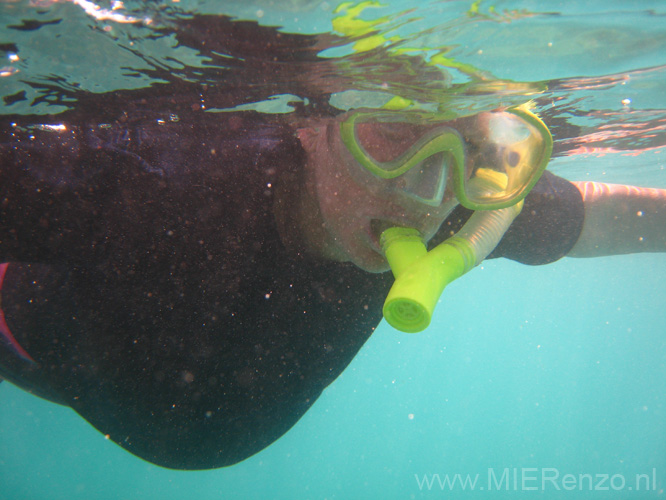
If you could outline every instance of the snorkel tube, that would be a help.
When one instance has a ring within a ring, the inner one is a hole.
[[[486,211],[475,211],[460,231],[428,252],[420,234],[416,229],[396,227],[390,228],[383,232],[380,240],[382,247],[395,278],[395,282],[388,294],[383,307],[383,314],[388,323],[395,328],[407,333],[415,333],[424,330],[430,323],[435,306],[445,287],[484,260],[497,245],[512,222],[522,209],[523,201],[506,209]]]
[[[445,287],[483,261],[497,245],[523,206],[522,199],[515,204],[498,210],[476,210],[460,231],[431,250],[427,250],[421,235],[416,229],[396,227],[387,229],[381,234],[380,243],[396,280],[384,303],[383,314],[388,323],[395,328],[407,333],[414,333],[424,330],[430,323],[435,306]],[[506,176],[486,169],[480,169],[475,180],[475,189],[489,193],[503,189],[506,185]]]

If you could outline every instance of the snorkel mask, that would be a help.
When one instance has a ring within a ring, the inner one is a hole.
[[[518,108],[514,108],[501,113],[488,113],[487,133],[483,145],[485,150],[472,154],[461,133],[451,126],[454,122],[441,120],[437,115],[422,113],[374,111],[351,114],[340,126],[342,141],[358,163],[377,180],[393,182],[396,192],[401,192],[418,202],[435,207],[441,204],[449,181],[459,203],[472,210],[491,210],[504,208],[514,205],[523,199],[538,180],[547,165],[552,149],[552,141],[549,131],[540,119],[528,111]],[[504,180],[497,190],[481,189],[475,179],[479,175],[484,176],[492,175]],[[387,148],[387,138],[395,137],[395,142]],[[381,142],[373,141],[379,135],[383,136]]]
[[[522,207],[522,201],[536,183],[546,167],[552,152],[552,138],[545,124],[523,106],[500,112],[483,114],[485,120],[483,141],[472,141],[464,120],[447,121],[436,114],[416,112],[371,111],[350,114],[339,126],[343,144],[361,167],[355,173],[365,185],[380,187],[400,202],[439,208],[444,202],[447,186],[461,205],[476,212],[459,232],[428,252],[422,235],[414,228],[393,227],[381,232],[381,245],[396,280],[384,304],[384,316],[393,327],[406,332],[417,332],[427,328],[435,306],[446,285],[480,263],[494,249]]]

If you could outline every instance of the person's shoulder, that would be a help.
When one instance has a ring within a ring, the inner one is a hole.
[[[579,198],[577,189],[573,183],[565,178],[557,175],[547,170],[545,170],[539,180],[530,192],[525,202],[534,201],[538,198],[545,197],[549,199],[559,198],[561,199],[570,198]]]

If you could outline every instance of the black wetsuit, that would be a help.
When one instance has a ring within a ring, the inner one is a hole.
[[[14,118],[3,121],[0,134],[0,262],[9,262],[0,293],[7,333],[0,337],[0,375],[40,395],[69,406],[115,442],[144,459],[163,466],[184,469],[212,468],[233,464],[261,450],[286,432],[345,368],[381,320],[381,306],[392,280],[390,273],[370,275],[352,265],[321,261],[287,251],[281,242],[272,211],[276,187],[285,169],[299,175],[305,153],[288,124],[254,113],[189,113],[144,103],[119,116],[97,119],[74,111],[49,119]],[[574,245],[582,225],[582,201],[572,184],[549,174],[540,182],[494,256],[507,256],[533,264],[554,261]],[[440,239],[459,226],[467,214],[460,209],[443,226]],[[34,124],[66,125],[61,131]]]

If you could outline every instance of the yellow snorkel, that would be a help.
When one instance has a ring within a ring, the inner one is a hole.
[[[476,210],[460,231],[428,252],[419,232],[415,229],[395,227],[384,230],[379,241],[396,279],[384,303],[383,314],[388,323],[396,329],[409,333],[414,333],[424,330],[430,323],[434,309],[445,287],[483,261],[497,245],[515,218],[522,210],[523,200],[511,206],[498,210]],[[502,190],[507,186],[507,176],[488,169],[479,169],[475,178],[476,188],[487,192]]]
[[[434,309],[445,287],[484,260],[497,245],[512,222],[522,209],[522,201],[512,207],[488,211],[476,211],[460,231],[428,252],[420,234],[416,229],[395,227],[385,230],[381,236],[381,245],[395,278],[395,281],[384,303],[383,314],[388,323],[396,329],[409,333],[414,333],[424,330],[430,323]]]

